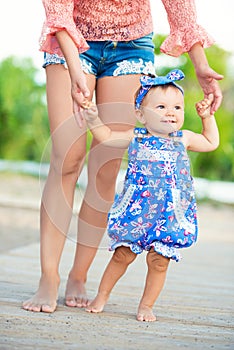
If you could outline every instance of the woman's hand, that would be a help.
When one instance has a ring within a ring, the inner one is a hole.
[[[90,92],[87,85],[86,80],[85,74],[83,73],[82,69],[78,67],[77,71],[76,69],[76,74],[73,73],[72,77],[71,75],[71,94],[73,101],[73,112],[77,122],[80,127],[84,126],[83,125],[83,118],[84,120],[82,113],[83,107],[84,109],[83,104],[89,100],[86,99],[90,96]]]
[[[223,79],[223,75],[217,73],[210,67],[206,57],[205,52],[203,48],[200,43],[195,43],[192,47],[188,53],[193,63],[198,81],[204,93],[204,98],[208,98],[211,93],[213,96],[213,100],[210,112],[212,116],[216,112],[221,105],[222,99],[222,93],[218,83],[218,81]]]
[[[90,92],[87,84],[85,75],[83,72],[79,56],[78,50],[73,40],[65,30],[60,31],[56,32],[56,37],[66,60],[71,80],[71,94],[73,102],[73,112],[79,126],[82,127],[83,125],[82,107],[82,103],[90,96]]]
[[[209,95],[212,94],[213,96],[213,100],[211,105],[210,114],[212,115],[217,111],[221,104],[222,100],[222,93],[219,85],[217,81],[223,79],[223,76],[219,74],[212,69],[208,66],[203,67],[205,68],[200,69],[196,69],[196,72],[197,78],[202,89],[204,93],[204,97],[205,99],[209,99]]]

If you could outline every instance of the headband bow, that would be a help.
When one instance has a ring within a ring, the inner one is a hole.
[[[156,76],[158,77],[142,76],[140,79],[141,87],[135,101],[135,105],[136,109],[139,109],[142,102],[144,98],[150,89],[154,86],[164,85],[168,84],[172,84],[176,87],[184,94],[182,87],[176,84],[175,81],[178,81],[184,79],[185,75],[184,74],[181,70],[175,69],[171,71],[165,76]]]

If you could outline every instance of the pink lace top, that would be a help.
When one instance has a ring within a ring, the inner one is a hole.
[[[143,36],[153,31],[152,17],[149,0],[103,0],[99,1],[87,0],[42,0],[45,9],[46,17],[43,27],[40,39],[40,50],[61,55],[62,53],[56,38],[55,33],[63,29],[67,31],[74,41],[79,51],[82,52],[90,48],[85,40],[94,41],[101,41],[105,40],[120,41],[129,41]],[[184,52],[188,52],[195,43],[200,42],[205,47],[212,45],[214,41],[201,26],[196,23],[196,12],[194,0],[162,0],[167,13],[170,30],[170,34],[161,46],[161,51],[173,56],[178,56]]]

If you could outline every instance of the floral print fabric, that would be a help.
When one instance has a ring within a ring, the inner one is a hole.
[[[166,138],[145,135],[141,137],[137,134],[130,145],[128,153],[129,161],[122,193],[117,194],[109,214],[108,221],[108,234],[110,238],[110,250],[114,250],[120,246],[128,246],[134,253],[138,254],[145,250],[149,250],[152,248],[158,253],[166,257],[179,261],[181,257],[177,249],[191,246],[197,239],[197,212],[193,182],[190,172],[190,164],[188,156],[181,139],[183,132],[179,131]],[[146,129],[143,129],[142,133],[144,134]]]
[[[174,1],[168,0],[163,1],[168,16],[168,20],[170,27],[170,34],[164,42],[161,47],[161,51],[169,55],[175,56],[177,57],[183,53],[189,51],[194,44],[199,42],[204,48],[211,46],[214,42],[213,38],[207,33],[203,27],[197,24],[197,20],[196,9],[194,0],[189,1],[179,0]]]
[[[46,19],[42,31],[40,39],[40,50],[53,54],[63,55],[57,41],[55,34],[58,31],[65,29],[69,34],[75,43],[81,53],[89,48],[86,41],[103,41],[107,40],[116,41],[130,41],[144,36],[153,31],[153,26],[149,0],[103,0],[99,1],[83,0],[42,0],[45,9]],[[171,33],[161,47],[162,51],[168,54],[176,56],[188,51],[194,43],[199,42],[205,47],[209,46],[214,42],[202,27],[196,23],[196,14],[194,0],[162,0],[162,1],[167,12]]]

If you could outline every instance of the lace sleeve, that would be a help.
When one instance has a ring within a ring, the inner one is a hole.
[[[73,18],[74,4],[74,0],[42,0],[45,10],[46,15],[46,19],[44,23],[39,41],[39,45],[40,51],[45,51],[51,53],[55,53],[59,55],[63,55],[58,42],[56,38],[55,33],[65,29],[71,37],[78,48],[79,52],[82,52],[88,49],[89,47],[83,36],[76,26]]]
[[[211,46],[214,42],[213,38],[209,35],[203,27],[197,24],[197,20],[196,9],[195,5],[194,0],[162,0],[162,1],[167,13],[168,20],[170,27],[170,35],[166,39],[161,46],[161,51],[169,55],[177,57],[183,53],[189,51],[194,44],[199,42],[205,48]]]

